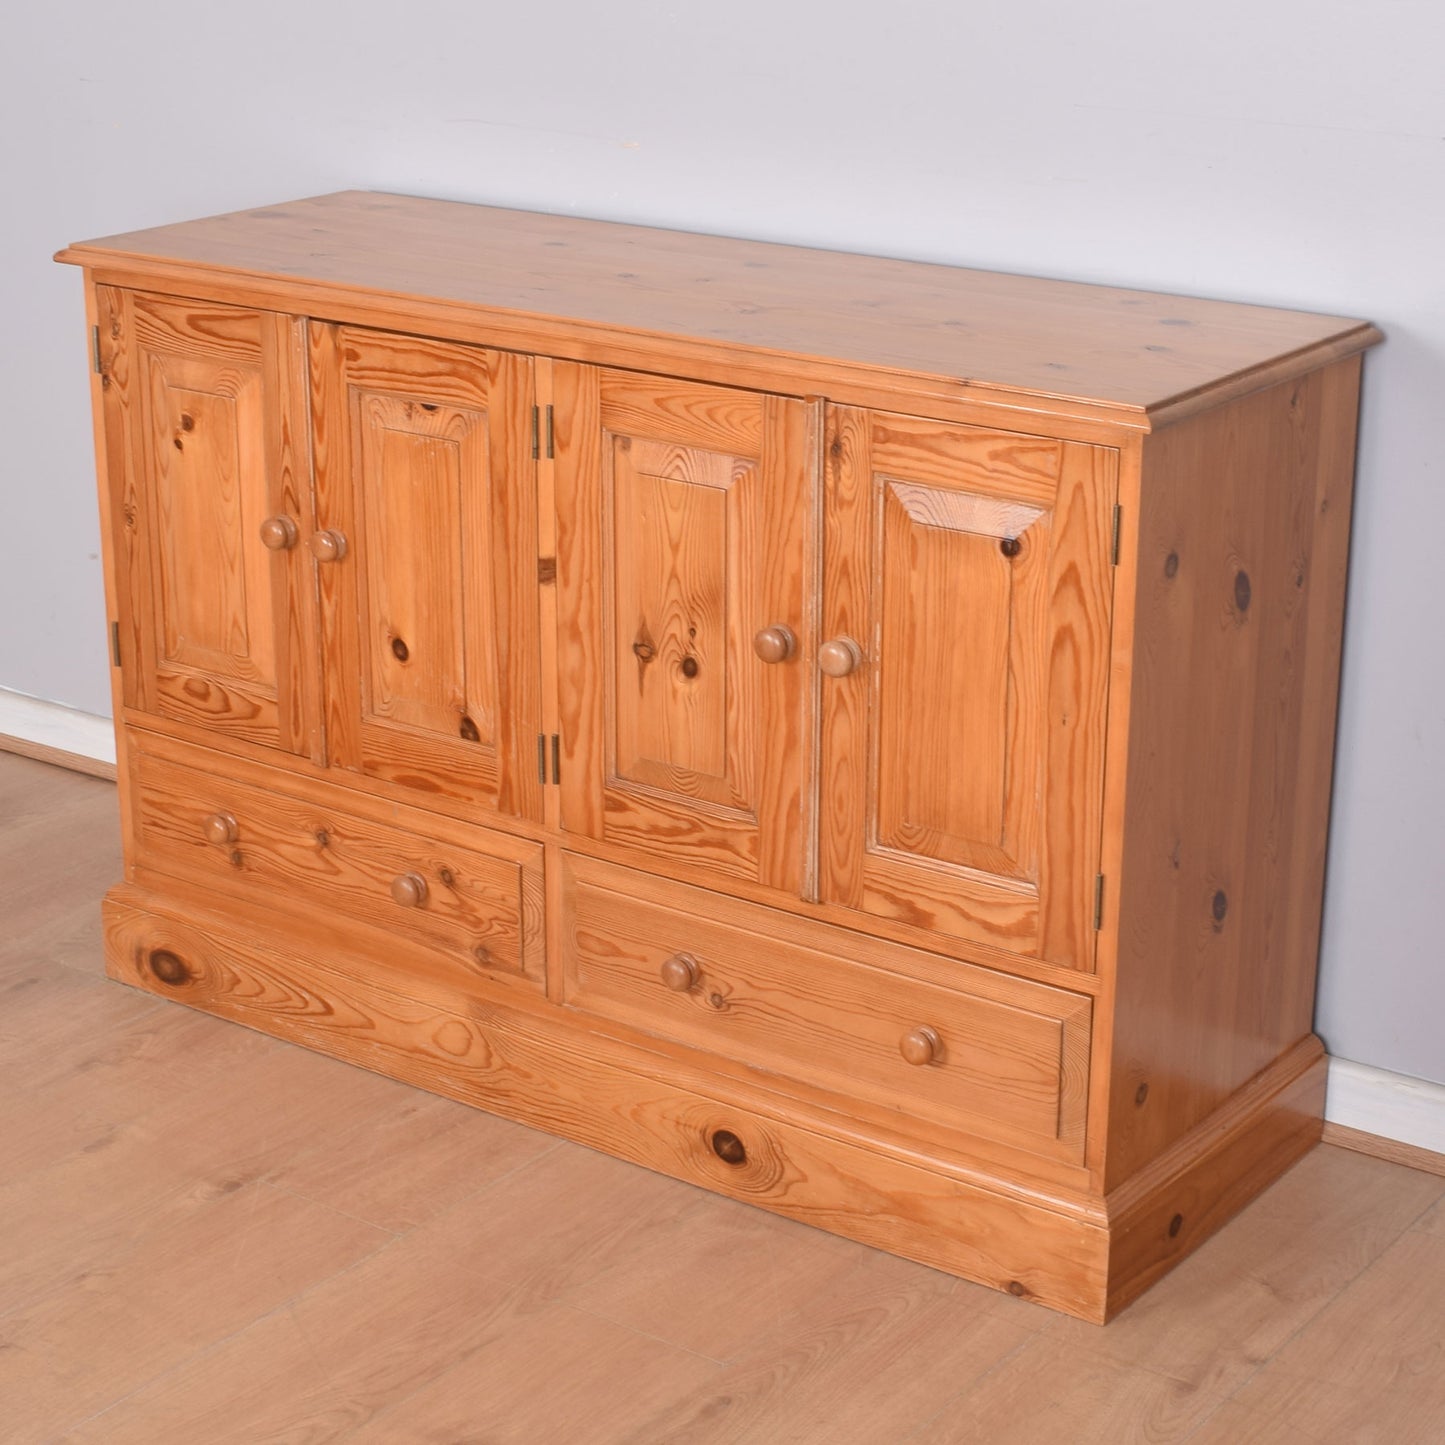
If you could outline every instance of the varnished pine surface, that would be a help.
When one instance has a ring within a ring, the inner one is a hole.
[[[293,1440],[567,1442],[589,1445],[798,1441],[800,1445],[933,1445],[956,1441],[1293,1445],[1365,1441],[1431,1445],[1445,1410],[1438,1327],[1445,1305],[1445,1179],[1339,1149],[1320,1148],[1104,1331],[736,1204],[104,981],[100,969],[98,898],[119,867],[111,786],[6,754],[0,760],[0,1102],[7,1156],[0,1180],[0,1389],[13,1439],[110,1445]]]
[[[771,352],[957,380],[974,386],[1095,402],[1133,412],[1162,408],[1318,347],[1334,355],[1365,348],[1380,338],[1373,326],[1350,319],[846,254],[387,194],[352,191],[77,243],[59,258],[94,267],[160,259],[211,277],[249,277],[457,303],[509,316],[564,316],[622,337],[670,335],[719,347]]]

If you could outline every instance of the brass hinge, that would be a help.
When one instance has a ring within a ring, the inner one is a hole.
[[[1121,524],[1122,510],[1120,505],[1116,504],[1113,509],[1112,528],[1112,564],[1117,566],[1119,561]]]
[[[545,454],[548,459],[553,459],[555,455],[554,426],[554,410],[552,404],[547,404],[546,409],[546,450]]]
[[[116,669],[121,667],[119,623],[113,620],[109,626],[109,635],[112,664]]]
[[[539,408],[534,405],[531,410],[531,456],[534,460],[539,458],[539,434],[540,430],[539,417]]]
[[[549,740],[546,735],[538,734],[537,739],[538,769],[539,784],[548,785],[548,746]],[[560,782],[560,736],[554,733],[550,738],[551,783],[555,785]]]
[[[1102,927],[1103,905],[1105,878],[1104,874],[1100,873],[1096,875],[1095,888],[1094,915],[1094,928],[1097,932]]]
[[[544,735],[538,734],[537,739],[538,774],[539,784],[545,786],[547,782],[546,757],[546,739]]]
[[[556,785],[560,784],[560,738],[558,734],[552,734],[551,742],[552,783]]]
[[[101,354],[100,327],[96,325],[91,327],[92,353],[92,359],[93,369],[96,374],[103,374],[103,367]]]
[[[538,558],[538,581],[542,586],[555,583],[557,575],[557,560],[555,556],[547,556]]]

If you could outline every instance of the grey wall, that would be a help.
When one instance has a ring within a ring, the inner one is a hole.
[[[351,186],[398,190],[1362,315],[1383,324],[1391,340],[1369,358],[1319,1024],[1333,1053],[1445,1083],[1445,970],[1435,909],[1445,888],[1445,673],[1439,623],[1445,490],[1438,452],[1445,345],[1445,9],[1433,0],[1215,0],[1207,6],[1061,0],[850,7],[845,0],[511,4],[308,0],[216,7],[185,0],[13,7],[0,57],[5,344],[0,349],[5,518],[0,534],[0,685],[103,713],[107,694],[79,276],[47,261],[68,240]]]

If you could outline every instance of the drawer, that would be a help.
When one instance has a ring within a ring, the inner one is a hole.
[[[906,975],[915,950],[852,937],[831,927],[789,919],[786,939],[777,938],[781,921],[766,909],[573,855],[563,855],[565,990],[568,1005],[698,1049],[944,1127],[964,1129],[1070,1163],[1083,1160],[1091,999],[951,960],[957,981],[949,988]],[[852,944],[869,962],[845,955]]]
[[[466,830],[470,846],[460,846],[423,831],[424,815],[405,813],[421,825],[409,828],[289,794],[279,774],[276,787],[219,777],[137,750],[132,757],[133,801],[140,866],[200,884],[263,924],[276,914],[297,916],[348,935],[348,946],[392,949],[398,938],[438,956],[465,979],[487,974],[544,984],[542,846],[479,829]],[[362,807],[398,812],[371,799],[357,799]],[[442,830],[455,834],[460,825],[438,821]]]

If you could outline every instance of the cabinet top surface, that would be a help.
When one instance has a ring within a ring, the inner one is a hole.
[[[77,243],[57,259],[97,268],[164,263],[180,272],[266,283],[304,311],[302,292],[379,294],[389,299],[447,303],[488,313],[573,324],[613,336],[683,338],[728,352],[770,352],[821,365],[877,368],[1041,398],[1090,402],[1126,411],[1149,412],[1276,370],[1289,358],[1295,371],[1365,348],[1381,338],[1370,324],[1346,318],[379,193],[350,191]]]

